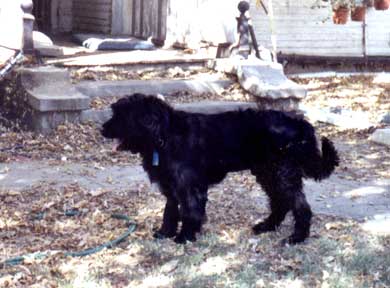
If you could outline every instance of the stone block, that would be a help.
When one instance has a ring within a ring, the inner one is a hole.
[[[307,118],[312,122],[316,122],[317,121],[331,124],[339,127],[343,129],[355,129],[362,130],[367,129],[374,126],[369,120],[368,114],[364,112],[347,110],[348,109],[330,108],[326,108],[318,109],[320,108],[307,107],[301,104],[300,108],[304,113]]]
[[[99,110],[90,109],[88,110],[82,111],[80,117],[80,122],[85,123],[91,122],[95,123],[102,124],[111,118],[112,114],[111,108],[105,108],[107,109]]]
[[[27,91],[27,100],[31,107],[35,110],[43,112],[57,111],[81,111],[79,110],[89,109],[90,99],[77,90],[74,85],[71,84],[69,72],[67,70],[44,65],[43,67],[31,68],[26,68],[20,69],[21,86]]]
[[[188,92],[192,94],[200,94],[207,93],[218,94],[235,82],[228,80],[170,80],[125,80],[123,81],[84,81],[78,84],[77,85],[77,89],[82,93],[90,97],[100,97],[121,96],[121,97],[135,93],[140,93],[150,95],[154,95],[158,94],[169,95],[179,92]]]
[[[27,128],[34,131],[38,133],[46,134],[49,133],[61,124],[66,123],[75,123],[79,122],[80,116],[80,111],[66,111],[58,112],[54,111],[48,112],[44,112],[34,111],[32,115],[31,114],[31,119],[30,123],[27,123]]]
[[[257,97],[258,106],[262,109],[274,109],[287,111],[298,110],[300,100],[306,97],[307,92],[305,88],[290,80],[284,75],[283,68],[281,64],[273,62],[261,60],[255,57],[251,57],[245,60],[238,57],[233,57],[229,58],[210,60],[207,65],[210,68],[220,72],[237,75],[241,87],[248,92]]]
[[[378,121],[379,123],[384,124],[390,124],[390,112],[388,112],[384,114],[379,116]]]
[[[237,66],[237,76],[242,87],[253,95],[262,98],[266,98],[275,100],[282,98],[294,98],[301,99],[305,97],[307,92],[305,88],[299,85],[286,77],[281,69],[264,64],[259,61],[255,61],[251,63],[245,62]]]
[[[369,139],[374,142],[377,143],[385,145],[390,146],[390,128],[386,128],[388,129],[378,129],[371,135]]]

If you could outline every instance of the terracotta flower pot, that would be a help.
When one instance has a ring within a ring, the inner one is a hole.
[[[349,14],[349,9],[344,7],[342,7],[335,10],[333,10],[333,22],[336,24],[346,24],[348,20]]]
[[[375,0],[374,2],[374,6],[376,10],[385,10],[389,9],[390,5],[390,0]]]
[[[366,11],[366,7],[364,6],[356,6],[355,8],[351,10],[351,19],[352,21],[356,21],[363,22],[365,19]]]

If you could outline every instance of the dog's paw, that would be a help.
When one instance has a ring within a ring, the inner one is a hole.
[[[156,231],[153,235],[154,238],[159,239],[171,238],[177,235],[176,234],[175,232],[167,232],[165,231],[160,230]]]
[[[299,244],[305,241],[306,237],[301,235],[292,234],[292,235],[287,238],[282,240],[281,243],[282,246],[293,245]]]
[[[180,244],[185,244],[188,242],[186,241],[195,242],[196,240],[196,239],[195,235],[189,235],[181,234],[181,233],[175,237],[174,242]]]
[[[262,222],[253,226],[252,229],[253,233],[256,235],[276,230],[276,226],[274,225],[270,225],[270,224],[266,222]]]

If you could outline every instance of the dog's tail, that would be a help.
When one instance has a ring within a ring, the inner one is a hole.
[[[322,152],[322,156],[318,149],[312,150],[313,155],[306,155],[305,160],[301,163],[306,177],[315,179],[317,181],[327,178],[333,173],[335,167],[339,165],[339,157],[333,143],[326,137],[321,137]]]

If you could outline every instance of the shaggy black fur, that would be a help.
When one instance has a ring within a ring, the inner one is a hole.
[[[223,180],[228,172],[249,169],[268,196],[270,201],[271,215],[253,228],[255,234],[274,230],[280,225],[288,211],[292,211],[295,221],[294,233],[286,241],[292,244],[304,241],[309,235],[312,213],[303,193],[302,177],[318,180],[327,178],[338,164],[338,155],[331,141],[322,137],[322,153],[318,148],[314,129],[307,121],[290,117],[284,113],[276,111],[264,111],[250,110],[229,112],[211,115],[192,113],[175,110],[165,102],[155,97],[137,94],[118,100],[112,105],[113,117],[103,125],[102,136],[119,140],[118,150],[129,150],[133,153],[140,153],[143,159],[143,166],[152,182],[156,182],[167,199],[161,228],[155,234],[156,238],[175,237],[176,242],[196,241],[196,232],[200,231],[205,215],[208,187]],[[181,230],[177,234],[178,222],[182,222]]]

